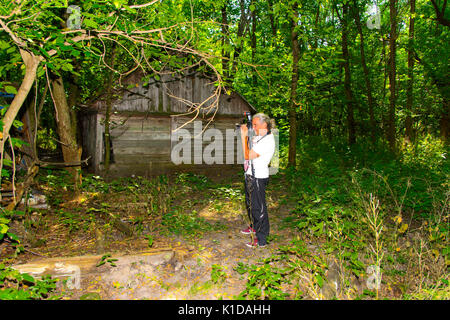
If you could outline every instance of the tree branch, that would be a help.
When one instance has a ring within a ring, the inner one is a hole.
[[[0,25],[4,31],[8,33],[12,40],[20,47],[24,48],[26,47],[26,43],[18,38],[16,36],[10,29],[5,22],[1,19],[0,20]]]
[[[447,1],[448,0],[445,0],[443,5],[442,12],[440,9],[436,1],[437,0],[430,0],[434,8],[437,18],[436,20],[441,24],[447,27],[450,27],[450,20],[446,19],[445,16],[445,12]]]
[[[134,9],[147,7],[150,6],[159,1],[160,0],[154,0],[148,3],[137,5],[133,5],[129,6],[129,7]]]

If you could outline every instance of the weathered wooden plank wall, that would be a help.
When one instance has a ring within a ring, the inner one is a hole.
[[[176,137],[183,134],[175,130],[179,128],[186,131],[192,139],[189,143],[189,147],[183,148],[189,152],[191,156],[187,163],[198,164],[235,164],[239,162],[240,141],[236,133],[235,124],[241,119],[236,117],[222,117],[218,116],[215,120],[208,125],[208,121],[199,119],[189,122],[190,119],[186,117],[172,116],[172,120],[171,124],[172,130],[171,149],[174,150],[175,145],[181,144],[178,147],[182,148],[181,143],[182,139]],[[214,161],[209,161],[204,158],[209,154]],[[201,143],[196,143],[195,138],[201,139]],[[181,151],[180,158],[184,155]]]
[[[115,114],[111,118],[112,124],[111,131],[112,150],[114,161],[110,166],[110,172],[114,175],[129,175],[133,174],[144,175],[151,175],[181,169],[187,165],[192,164],[214,165],[221,164],[236,164],[239,153],[239,141],[234,137],[230,138],[238,118],[218,118],[206,128],[220,130],[221,135],[202,141],[200,150],[195,150],[193,139],[190,144],[190,150],[191,154],[190,161],[178,165],[172,162],[171,153],[173,145],[171,129],[175,129],[189,120],[185,117],[145,116],[123,116]],[[96,142],[89,139],[88,153],[96,155],[93,162],[96,174],[103,173],[104,148],[103,125],[103,116],[99,115],[96,126],[97,136]],[[212,145],[213,141],[219,145],[217,158],[214,151],[210,152],[215,161],[209,163],[203,157],[205,150],[213,149]],[[184,127],[194,139],[194,121]],[[199,124],[200,120],[196,120],[198,128],[205,128],[206,120]],[[91,123],[89,128],[95,132]],[[229,130],[228,135],[228,142],[226,130]],[[96,145],[94,152],[92,145]],[[206,130],[206,134],[211,131]],[[213,168],[204,168],[208,170]]]
[[[189,101],[198,104],[203,102],[211,96],[216,88],[210,80],[199,76],[189,76],[178,80],[168,76],[163,75],[160,82],[147,87],[140,84],[136,87],[130,89],[123,94],[122,98],[114,102],[113,107],[113,111],[122,112],[165,113],[169,114],[178,113],[185,113],[191,105]],[[216,114],[229,115],[240,115],[244,111],[249,111],[250,108],[246,101],[238,94],[233,91],[229,96],[223,91],[219,101],[219,108]],[[99,112],[103,113],[106,108],[104,101],[98,101],[92,105]],[[211,99],[204,104],[204,108],[210,106],[214,99]]]

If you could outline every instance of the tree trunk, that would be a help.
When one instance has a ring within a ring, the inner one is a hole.
[[[389,60],[387,51],[387,47],[388,39],[382,38],[382,59],[380,59],[380,64],[383,63],[383,79],[382,96],[380,100],[383,106],[383,110],[381,114],[383,127],[383,133],[385,137],[387,141],[387,126],[388,128],[387,119],[387,115],[388,114],[383,111],[387,108],[386,105],[386,99],[388,88],[387,89],[388,78]]]
[[[298,82],[298,64],[300,57],[299,45],[298,38],[298,34],[296,30],[297,24],[296,18],[299,16],[297,3],[294,3],[293,8],[293,16],[291,20],[291,38],[293,61],[292,69],[291,86],[290,100],[289,119],[290,130],[289,131],[289,143],[288,166],[295,168],[296,166],[296,154],[297,132],[297,118],[296,105],[297,96],[296,94]]]
[[[105,139],[105,155],[104,164],[105,172],[108,174],[111,160],[111,148],[110,125],[110,118],[112,107],[112,99],[113,91],[112,93],[113,75],[113,70],[108,70],[107,94],[106,102],[105,123],[104,133]],[[110,59],[109,65],[114,69],[115,61],[116,50],[116,46],[114,42]]]
[[[56,113],[57,129],[61,144],[64,160],[65,162],[72,163],[80,163],[81,159],[81,146],[78,145],[76,137],[76,131],[74,131],[74,124],[77,120],[73,118],[73,113],[71,113],[65,91],[62,77],[58,77],[55,79],[51,80],[51,82]],[[75,189],[77,192],[81,183],[81,166],[71,166],[67,169],[72,176],[74,183]]]
[[[21,161],[24,161],[28,169],[37,159],[37,156],[35,152],[35,130],[37,126],[36,94],[32,87],[24,103],[25,111],[22,117],[21,121],[24,125],[23,130],[22,140],[26,141],[29,144],[23,144],[19,149],[23,154]]]
[[[364,45],[365,41],[362,27],[360,17],[358,4],[355,0],[354,8],[355,16],[355,20],[359,35],[360,35],[360,46],[361,64],[362,64],[368,99],[369,112],[370,124],[370,134],[373,146],[375,146],[376,140],[376,124],[374,112],[374,99],[372,93],[372,89],[371,85],[370,74],[366,61]]]
[[[33,105],[33,110],[29,109],[25,115],[29,120],[30,125],[30,129],[28,134],[30,135],[29,142],[32,149],[32,155],[34,156],[34,160],[38,161],[37,142],[35,138],[37,134],[37,129],[39,125],[42,112],[49,89],[48,81],[45,81],[44,91],[37,106]]]
[[[350,60],[348,48],[348,10],[349,8],[348,3],[343,4],[342,28],[342,48],[344,63],[344,89],[347,107],[347,115],[348,137],[348,143],[351,145],[356,142],[355,126],[354,113],[354,102],[353,95],[351,87],[351,81]]]
[[[317,31],[320,15],[320,9],[321,5],[319,2],[317,5],[317,9],[315,17],[315,24],[314,24]],[[318,38],[320,38],[316,35],[314,38],[314,48],[317,48],[318,46]]]
[[[242,38],[244,35],[245,30],[247,23],[247,19],[245,11],[245,0],[240,0],[240,18],[238,26],[238,28],[236,36],[238,40],[238,44],[234,50],[233,63],[233,71],[236,71],[238,60],[243,47]]]
[[[387,123],[387,137],[389,145],[391,151],[395,152],[396,148],[396,129],[395,122],[396,100],[396,42],[397,14],[397,0],[390,0],[390,33],[389,44],[390,48],[389,61],[389,87],[390,91],[388,116]]]
[[[80,89],[75,74],[69,74],[69,87],[68,104],[71,116],[72,122],[72,127],[71,129],[74,133],[78,144],[81,145],[81,135],[79,127],[79,122],[74,120],[78,119],[77,111],[76,107],[79,101],[80,97]],[[79,67],[76,61],[73,61],[76,69],[78,73]]]
[[[251,13],[252,26],[251,37],[251,54],[252,64],[255,64],[256,46],[256,8],[254,8],[254,9]],[[253,86],[256,87],[257,83],[257,78],[255,72],[252,73],[252,78]],[[251,4],[255,6],[255,1],[253,0],[251,2]]]
[[[275,37],[277,33],[277,29],[276,27],[275,20],[273,12],[273,0],[268,0],[269,17],[271,26],[271,29],[273,37]]]
[[[33,84],[36,78],[36,74],[39,63],[44,59],[40,56],[35,56],[34,54],[24,50],[20,48],[20,53],[24,63],[25,67],[25,75],[20,87],[19,87],[18,91],[5,114],[2,120],[3,122],[3,126],[2,135],[0,140],[0,144],[1,160],[3,160],[4,151],[5,143],[9,136],[9,132],[11,127]],[[0,161],[0,184],[1,182],[1,172],[3,165],[3,161]]]
[[[415,4],[415,0],[410,0],[410,18],[409,29],[408,68],[408,83],[407,87],[406,108],[407,113],[405,121],[405,133],[407,142],[411,142],[414,140],[412,127],[413,125],[412,119],[413,101],[413,94],[414,72],[414,61],[415,63],[413,46],[414,40]]]
[[[228,80],[230,76],[229,67],[230,60],[229,45],[230,41],[229,40],[229,31],[227,13],[227,1],[226,1],[223,6],[221,10],[222,16],[222,70],[225,80]]]

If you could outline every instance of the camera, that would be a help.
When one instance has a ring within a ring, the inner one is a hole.
[[[240,129],[241,125],[246,123],[249,130],[249,131],[253,129],[252,124],[252,114],[249,112],[243,112],[244,119],[242,124],[235,124],[236,128],[236,129]]]

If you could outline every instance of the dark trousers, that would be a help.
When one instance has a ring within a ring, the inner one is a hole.
[[[255,231],[259,245],[265,245],[267,242],[267,238],[269,234],[270,228],[265,195],[266,188],[270,178],[253,178],[253,176],[245,174],[245,194],[247,211],[250,221],[250,225]]]

